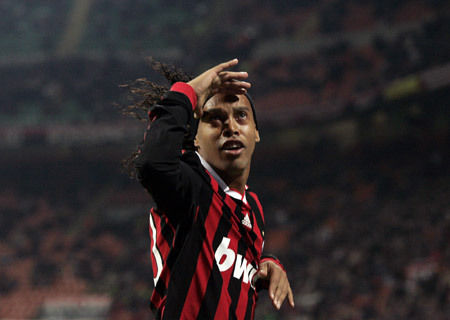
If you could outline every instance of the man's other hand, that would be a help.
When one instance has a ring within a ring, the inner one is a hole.
[[[257,275],[258,279],[265,280],[269,282],[269,295],[272,301],[274,307],[279,310],[286,297],[288,298],[288,301],[291,307],[294,307],[294,302],[293,293],[290,286],[287,276],[286,272],[275,262],[270,260],[266,260],[261,263]]]

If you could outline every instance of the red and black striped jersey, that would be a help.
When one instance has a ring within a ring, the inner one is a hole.
[[[252,280],[257,271],[263,247],[264,219],[262,208],[257,196],[252,192],[246,191],[246,202],[234,198],[225,192],[211,173],[202,164],[197,153],[190,151],[182,153],[182,142],[190,124],[193,120],[191,103],[185,94],[177,92],[168,92],[162,100],[151,109],[153,120],[146,133],[146,137],[136,163],[141,182],[150,193],[155,201],[156,207],[151,210],[150,219],[151,259],[155,286],[150,305],[157,319],[253,319],[256,302],[258,296]]]

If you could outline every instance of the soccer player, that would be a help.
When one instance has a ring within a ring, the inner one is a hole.
[[[273,256],[263,254],[264,234],[264,218],[261,205],[257,197],[246,185],[250,170],[251,160],[255,145],[260,139],[253,103],[247,92],[251,85],[245,81],[249,75],[245,72],[228,71],[239,62],[235,59],[215,66],[188,82],[178,82],[148,111],[151,121],[135,162],[139,180],[152,196],[156,204],[150,215],[151,255],[155,289],[151,298],[151,308],[157,319],[253,319],[259,288],[267,288],[275,308],[279,309],[286,297],[290,305],[294,306],[293,295],[284,269],[280,262]],[[193,151],[184,150],[184,143],[189,136],[193,137]]]

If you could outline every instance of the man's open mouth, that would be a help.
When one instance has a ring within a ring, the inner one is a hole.
[[[239,156],[242,152],[244,149],[244,145],[241,141],[237,140],[229,140],[223,144],[221,150],[225,152],[226,154],[234,156]]]
[[[239,150],[243,148],[244,148],[244,144],[240,141],[236,140],[231,140],[224,143],[221,148],[223,150],[230,151],[234,151]]]

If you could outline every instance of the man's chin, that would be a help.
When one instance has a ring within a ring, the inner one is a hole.
[[[233,175],[242,173],[243,172],[244,172],[247,166],[247,162],[242,159],[238,157],[237,158],[231,159],[229,159],[224,167],[224,172],[229,173],[233,173]]]
[[[221,150],[222,153],[228,158],[236,158],[240,157],[243,153],[244,152],[244,148],[241,148],[237,149],[233,149]]]

